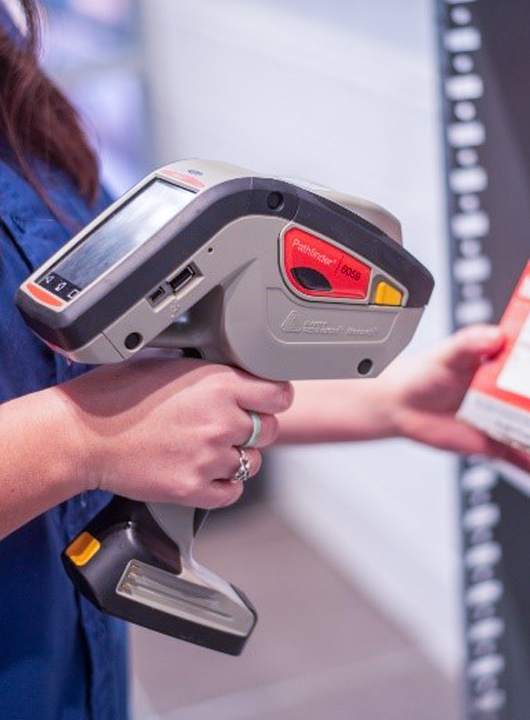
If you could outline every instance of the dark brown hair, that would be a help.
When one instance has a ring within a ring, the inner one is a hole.
[[[39,19],[34,0],[20,0],[26,18],[27,32],[21,36],[0,25],[0,132],[3,136],[5,148],[0,140],[0,154],[8,153],[18,166],[21,173],[41,196],[46,200],[45,179],[37,175],[31,163],[31,158],[39,158],[48,166],[64,171],[81,195],[91,202],[95,200],[99,187],[99,176],[97,159],[84,134],[78,114],[66,98],[39,67],[38,57],[39,43]]]

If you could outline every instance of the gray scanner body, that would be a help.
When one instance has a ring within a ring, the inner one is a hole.
[[[209,361],[234,365],[260,377],[275,380],[366,377],[376,375],[410,342],[434,286],[430,275],[403,247],[398,220],[378,205],[314,185],[264,176],[222,163],[194,160],[170,164],[150,175],[94,221],[26,281],[18,291],[17,302],[30,326],[52,347],[77,362],[100,364],[122,362],[146,347],[193,349]],[[125,561],[116,555],[120,569],[109,592],[109,564],[101,561],[107,541],[110,554],[119,552],[108,524],[96,523],[83,534],[101,546],[86,562],[87,552],[78,552],[79,537],[65,550],[65,564],[73,580],[102,609],[169,634],[235,654],[240,651],[255,624],[255,613],[242,593],[194,560],[191,552],[196,523],[195,509],[160,503],[146,505],[151,518],[177,549],[178,567],[152,561],[150,551],[142,556],[130,521],[120,546],[130,541],[131,552]]]

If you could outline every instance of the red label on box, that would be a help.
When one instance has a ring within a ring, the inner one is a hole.
[[[500,325],[507,337],[506,346],[498,357],[480,367],[473,380],[470,389],[483,393],[516,407],[530,412],[530,262],[529,262],[513,294],[501,320]]]

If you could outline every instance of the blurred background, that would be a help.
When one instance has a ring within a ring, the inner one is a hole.
[[[312,180],[379,203],[401,218],[406,246],[435,274],[436,291],[409,353],[427,348],[450,331],[450,292],[445,219],[442,134],[434,6],[429,0],[152,0],[46,0],[45,61],[49,71],[79,107],[101,156],[103,176],[112,192],[119,195],[155,167],[189,157],[219,159],[256,170]],[[291,448],[269,453],[264,475],[241,507],[212,517],[197,544],[196,557],[245,590],[259,610],[260,623],[240,660],[215,654],[141,629],[131,629],[134,720],[320,720],[324,718],[365,720],[449,720],[458,716],[458,672],[462,658],[459,583],[459,541],[455,457],[395,439],[369,444]]]

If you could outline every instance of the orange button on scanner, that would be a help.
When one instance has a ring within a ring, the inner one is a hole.
[[[83,532],[70,544],[66,550],[66,554],[76,566],[83,566],[88,563],[91,559],[99,550],[101,546],[100,542],[89,533],[87,532]]]
[[[393,286],[384,281],[380,281],[377,286],[374,298],[374,304],[393,306],[401,306],[403,298],[403,293]]]

